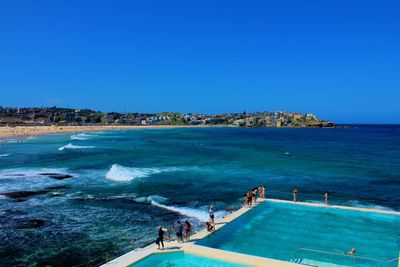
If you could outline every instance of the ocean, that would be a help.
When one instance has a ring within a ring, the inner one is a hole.
[[[244,192],[263,183],[267,187],[267,196],[291,200],[293,188],[297,188],[299,201],[322,202],[324,193],[329,190],[331,203],[400,211],[400,126],[368,125],[349,128],[316,129],[246,128],[205,128],[137,129],[32,137],[22,141],[12,141],[0,144],[0,266],[94,266],[134,248],[142,246],[155,239],[157,226],[171,227],[176,220],[190,220],[194,226],[202,226],[207,218],[207,206],[214,205],[218,214],[239,208]]]

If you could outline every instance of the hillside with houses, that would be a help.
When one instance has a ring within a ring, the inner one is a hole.
[[[318,119],[315,115],[307,113],[287,112],[280,111],[248,113],[207,114],[181,113],[167,112],[151,114],[149,113],[129,113],[107,112],[96,111],[88,109],[77,109],[54,107],[26,108],[7,107],[0,107],[0,126],[35,125],[222,125],[244,127],[335,127],[336,125],[330,121]]]

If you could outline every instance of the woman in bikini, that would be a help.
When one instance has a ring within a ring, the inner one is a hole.
[[[329,193],[327,190],[324,196],[325,196],[325,203],[327,207],[328,205],[329,197]]]

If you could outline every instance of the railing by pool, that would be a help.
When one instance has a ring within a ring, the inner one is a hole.
[[[368,266],[389,267],[397,267],[399,262],[399,257],[393,259],[387,260],[381,260],[377,259],[346,254],[347,253],[341,253],[325,251],[318,250],[306,248],[300,248],[293,252],[293,257],[292,262],[312,266],[319,266],[318,263],[325,262],[333,263],[338,262],[346,266],[363,266],[364,264],[368,264]]]

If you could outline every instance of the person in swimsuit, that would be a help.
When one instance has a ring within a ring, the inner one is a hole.
[[[214,214],[214,209],[212,208],[215,208],[211,205],[209,209],[209,217],[211,222],[214,227],[215,227]]]
[[[293,202],[297,202],[297,195],[298,191],[297,188],[294,188],[293,193]]]
[[[266,198],[266,189],[264,185],[262,185],[262,192],[263,198]]]
[[[327,207],[328,205],[329,197],[329,193],[327,190],[324,196],[325,196],[325,203]]]
[[[187,220],[186,219],[184,227],[186,240],[188,242],[190,241],[191,229],[191,225],[189,221]]]
[[[251,191],[249,191],[247,192],[248,204],[249,209],[252,205],[252,195]]]
[[[254,203],[254,205],[257,201],[257,188],[254,188],[252,191],[252,196]]]
[[[356,253],[356,249],[354,248],[353,248],[351,250],[346,253],[349,255],[355,256],[353,255]]]
[[[244,194],[243,203],[243,207],[249,206],[248,205],[248,199],[247,194]]]

